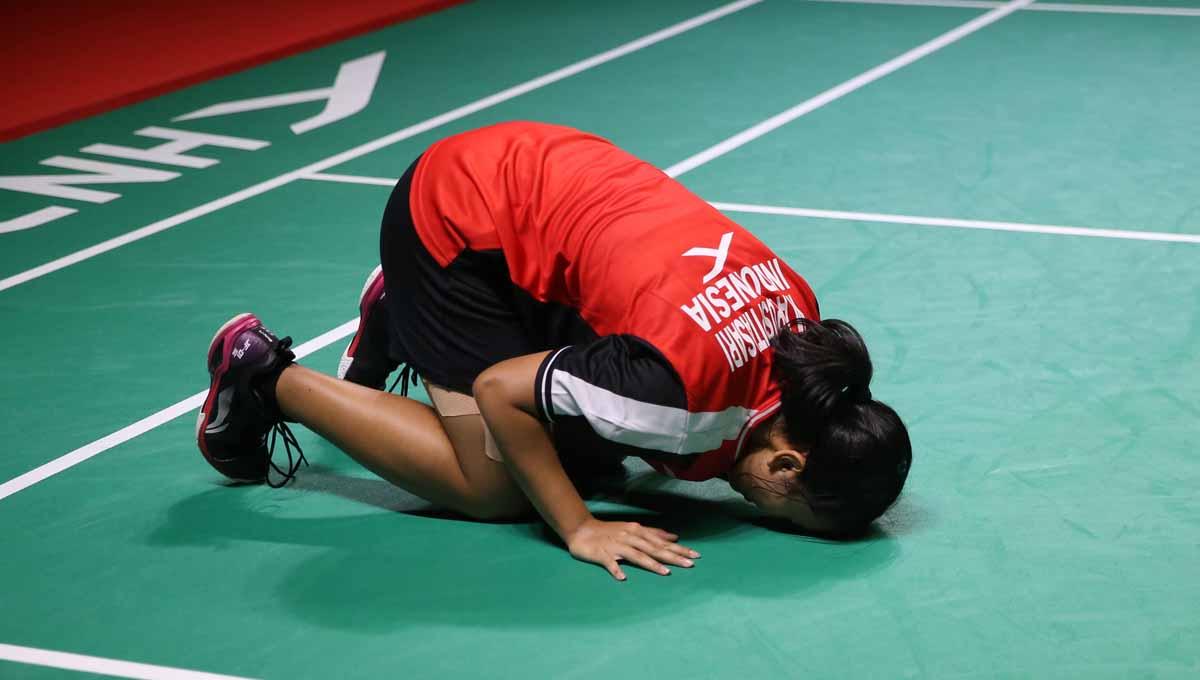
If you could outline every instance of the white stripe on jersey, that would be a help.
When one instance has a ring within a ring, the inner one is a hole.
[[[718,412],[690,412],[681,408],[653,404],[626,397],[592,384],[565,371],[552,369],[550,381],[550,400],[554,415],[583,416],[598,435],[611,441],[636,447],[680,454],[702,453],[720,448],[724,441],[738,439],[744,426],[758,412],[738,406],[733,406]]]
[[[545,384],[550,378],[552,371],[547,370],[542,377],[542,384],[538,386],[537,400],[541,401],[547,393],[546,385]],[[545,366],[552,366],[554,362],[560,354],[572,346],[569,345],[558,350],[545,362]],[[548,421],[552,423],[554,414],[550,412],[552,409],[545,409],[545,415]]]

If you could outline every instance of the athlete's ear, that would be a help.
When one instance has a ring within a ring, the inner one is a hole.
[[[778,449],[773,452],[767,466],[772,477],[791,483],[798,480],[806,464],[807,453],[793,449]]]

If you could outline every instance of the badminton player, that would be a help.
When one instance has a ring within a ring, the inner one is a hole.
[[[691,567],[698,555],[666,531],[633,523],[604,521],[591,515],[568,471],[608,469],[632,455],[660,472],[685,481],[722,478],[766,515],[788,520],[802,531],[839,536],[861,532],[896,500],[912,462],[909,436],[897,412],[871,396],[872,364],[862,338],[847,322],[820,318],[816,296],[803,278],[754,236],[654,167],[590,133],[544,123],[511,122],[457,134],[434,143],[403,174],[385,207],[380,238],[381,265],[368,277],[359,300],[360,324],[334,377],[297,365],[289,346],[251,314],[236,315],[215,334],[207,358],[212,383],[196,429],[199,448],[214,468],[234,479],[283,485],[297,472],[289,421],[308,426],[385,479],[438,505],[477,519],[514,518],[538,511],[576,558],[602,566],[623,581],[622,561],[664,575],[673,566]],[[433,406],[402,396],[419,375]],[[286,469],[271,461],[277,436],[289,451]],[[383,389],[398,371],[401,395]]]

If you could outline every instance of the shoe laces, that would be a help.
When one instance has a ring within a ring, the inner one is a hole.
[[[269,468],[265,481],[271,488],[282,488],[294,479],[301,465],[307,466],[308,462],[297,439],[285,421],[278,420],[272,426],[268,448],[268,458]],[[274,457],[277,441],[281,441],[287,456],[287,466],[285,470],[274,461]],[[278,481],[272,480],[271,469],[282,479]]]
[[[410,383],[415,386],[418,380],[418,374],[410,364],[405,364],[388,390],[388,392],[394,392],[397,386],[400,385],[400,395],[407,397]]]
[[[271,488],[282,488],[294,479],[301,465],[308,466],[308,462],[296,437],[284,419],[273,397],[267,409],[272,415],[274,421],[271,428],[268,446],[268,469],[265,481]],[[278,340],[275,349],[284,360],[279,370],[294,361],[295,355],[290,349],[292,342],[292,337],[285,337]],[[286,470],[273,460],[278,441],[282,442],[287,458]],[[271,479],[271,469],[281,478],[278,482]]]

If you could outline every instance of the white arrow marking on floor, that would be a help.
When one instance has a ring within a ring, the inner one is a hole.
[[[326,100],[326,105],[320,114],[291,125],[292,131],[298,135],[335,122],[356,114],[367,106],[372,96],[386,53],[381,51],[341,64],[333,86],[329,87],[220,103],[174,118],[173,121],[184,121],[280,107],[315,101]]]

